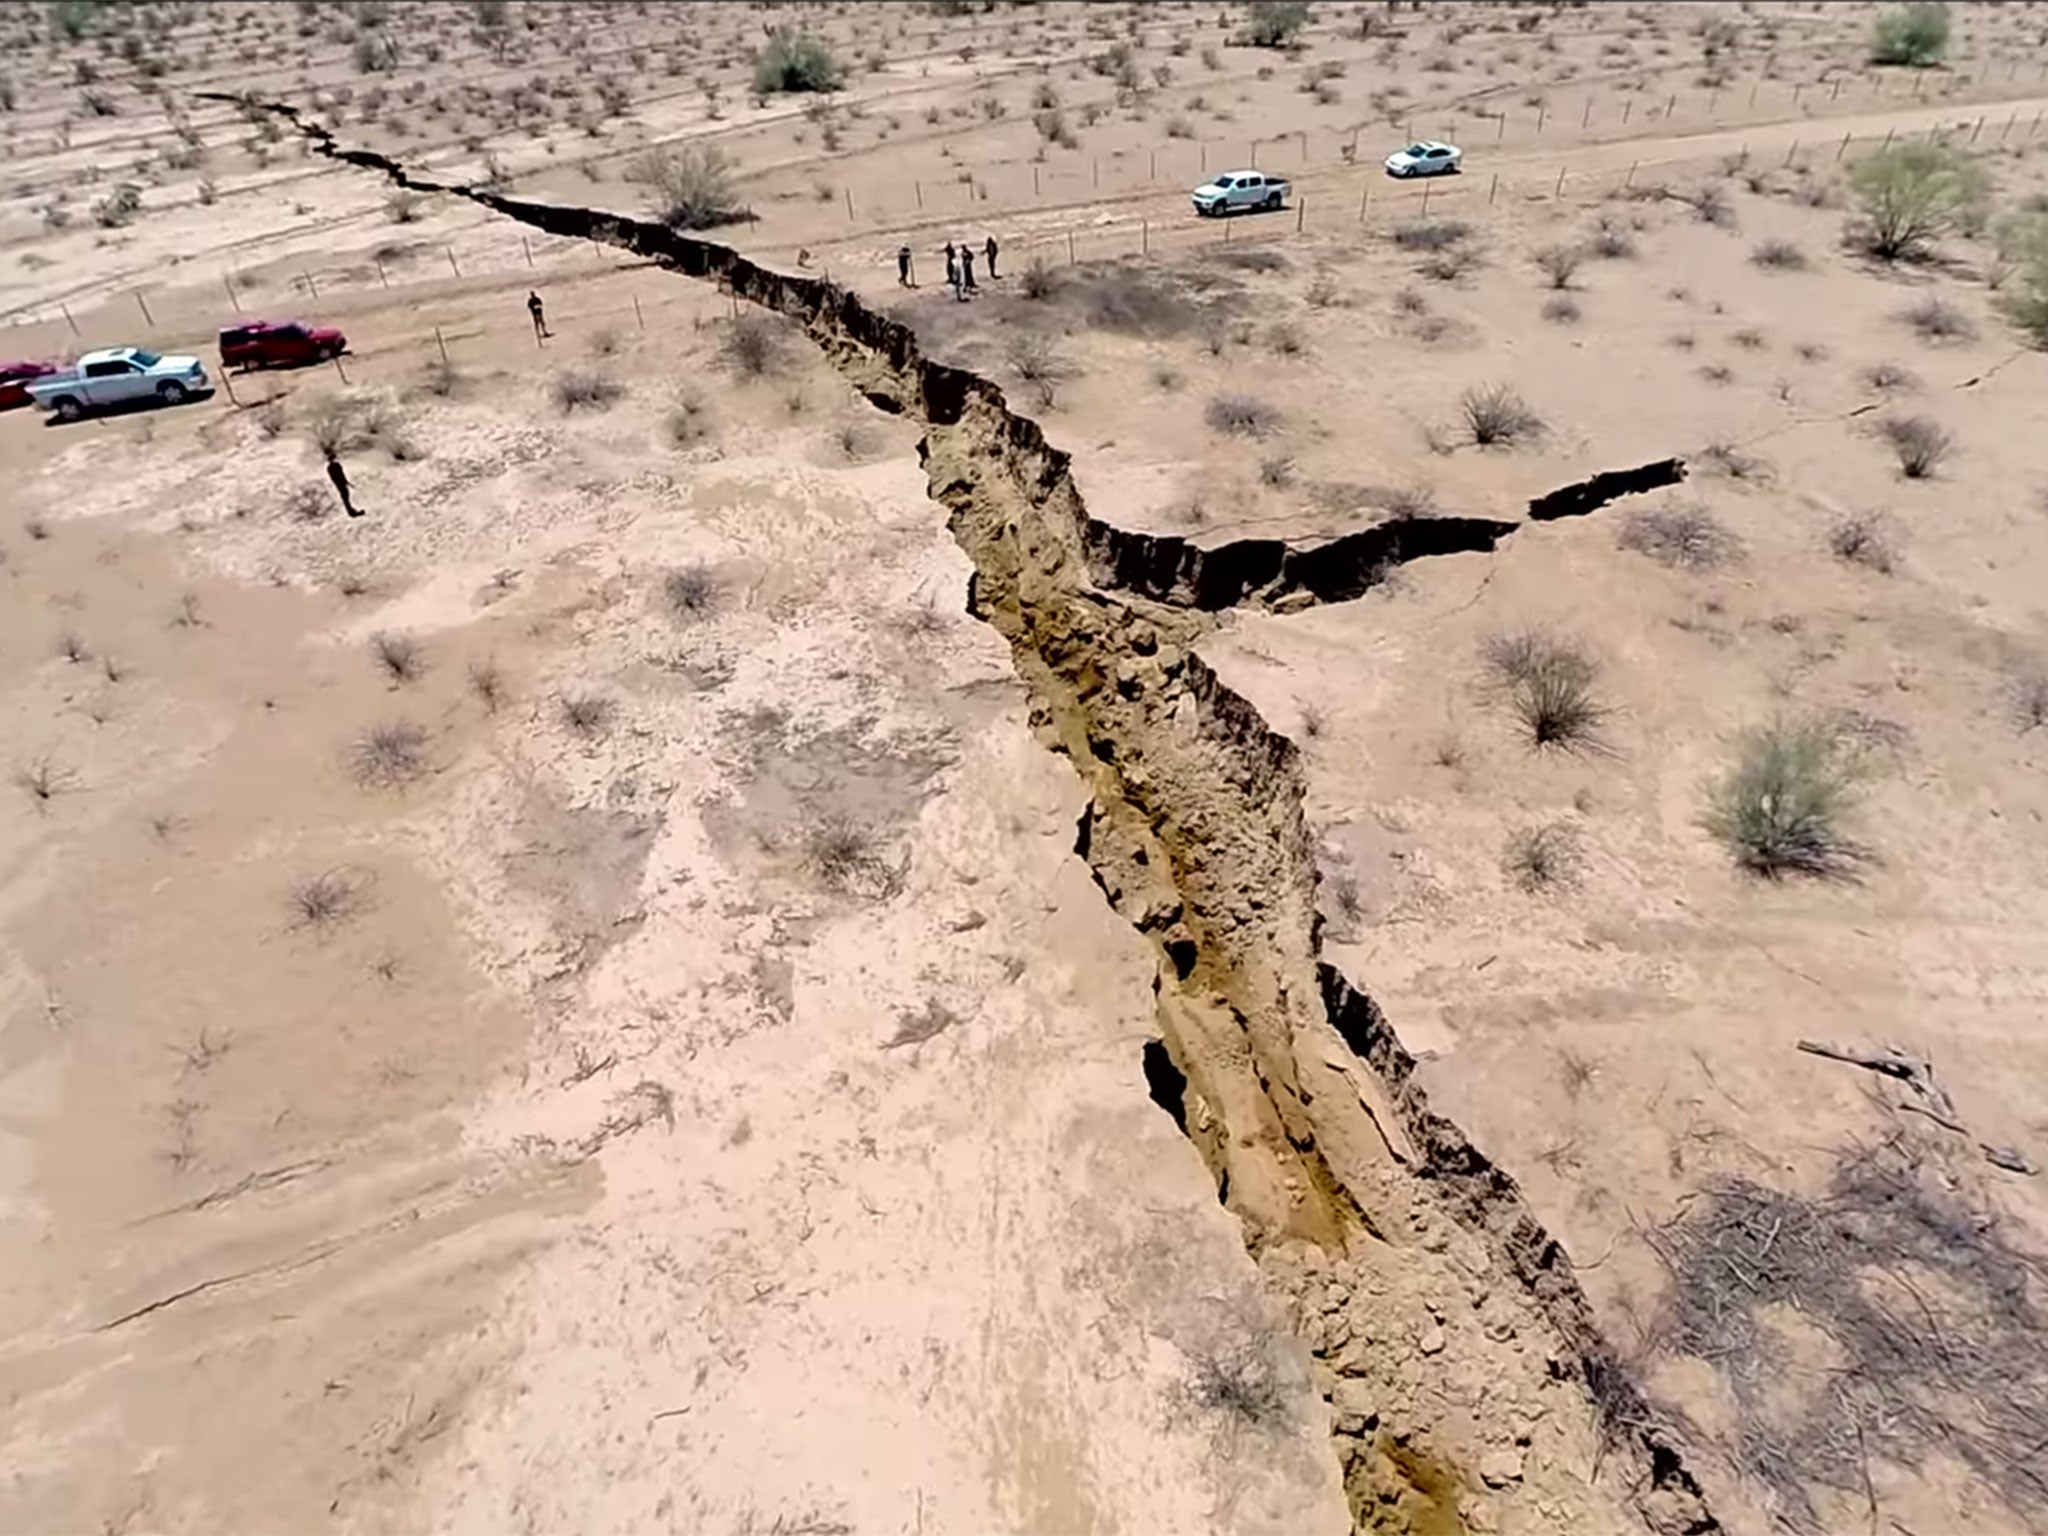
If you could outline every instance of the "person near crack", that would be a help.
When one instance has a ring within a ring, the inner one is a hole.
[[[551,334],[546,325],[543,302],[536,291],[529,291],[527,306],[534,330],[537,342],[547,339]]]
[[[961,258],[961,296],[964,300],[966,295],[978,291],[974,271],[974,252],[972,248],[963,245],[960,252]]]
[[[986,260],[987,276],[992,280],[998,279],[997,262],[999,247],[995,236],[991,233],[986,240],[984,249]]]
[[[899,276],[899,285],[906,288],[914,286],[911,276],[912,266],[912,248],[907,244],[900,246],[897,255],[897,261]]]
[[[364,515],[364,511],[355,505],[352,498],[352,488],[346,471],[335,452],[328,451],[326,455],[326,472],[339,497],[347,516],[351,518],[358,518]]]

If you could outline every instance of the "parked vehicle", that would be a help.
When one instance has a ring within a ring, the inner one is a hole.
[[[222,367],[243,369],[302,366],[324,361],[347,351],[346,335],[336,328],[311,326],[297,320],[276,322],[256,320],[221,329],[218,337]]]
[[[19,360],[0,363],[0,411],[30,405],[30,397],[26,387],[29,382],[48,375],[56,370],[56,365],[46,361]]]
[[[199,358],[188,356],[164,356],[137,347],[118,347],[84,353],[73,368],[57,371],[28,383],[25,389],[36,406],[63,421],[75,421],[88,412],[151,401],[173,406],[212,391],[213,386]]]
[[[1242,210],[1276,211],[1282,208],[1291,189],[1285,180],[1255,171],[1230,171],[1222,174],[1194,189],[1190,195],[1194,209],[1199,216],[1219,216]]]
[[[1389,155],[1384,162],[1388,175],[1403,178],[1460,173],[1462,153],[1456,146],[1433,141],[1422,141],[1410,145]]]

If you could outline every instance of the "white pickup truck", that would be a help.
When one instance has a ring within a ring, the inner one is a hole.
[[[1243,210],[1276,211],[1283,207],[1290,188],[1285,180],[1253,170],[1225,172],[1191,191],[1191,200],[1197,215],[1220,216]]]
[[[200,359],[190,356],[164,356],[137,347],[117,347],[84,353],[72,368],[37,378],[25,390],[35,405],[63,421],[76,421],[90,410],[114,408],[149,401],[178,406],[194,396],[211,393],[213,386]]]

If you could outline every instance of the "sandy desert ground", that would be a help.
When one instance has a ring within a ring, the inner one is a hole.
[[[1353,1532],[2030,1532],[2048,1524],[2048,1346],[2043,1343],[2048,655],[2048,361],[2010,321],[2006,220],[2048,207],[2048,6],[1960,4],[1940,67],[1872,67],[1873,5],[1316,5],[1287,48],[1253,46],[1245,5],[71,3],[0,14],[0,298],[12,357],[128,342],[205,356],[237,314],[345,327],[339,362],[230,376],[211,400],[67,425],[0,415],[0,1215],[1,1531]],[[1767,728],[1844,768],[1831,877],[1744,870],[1710,825],[1716,787]],[[1943,144],[1983,173],[1991,210],[1904,264],[1856,248],[1853,167],[1896,142]],[[646,156],[714,145],[752,217],[682,237],[651,223]],[[1258,164],[1293,183],[1285,213],[1199,221],[1185,191],[1206,172]],[[837,58],[837,91],[756,92],[755,55],[778,27]],[[1378,160],[1415,134],[1464,146],[1460,178],[1396,184]],[[1463,402],[1495,389],[1527,406],[1513,441],[1473,443]],[[937,281],[945,242],[1001,247],[971,303]],[[1526,706],[1535,676],[1561,680],[1577,715],[1539,741]],[[1896,444],[1913,419],[1947,451],[1909,476]],[[365,516],[343,517],[321,471],[336,448]]]

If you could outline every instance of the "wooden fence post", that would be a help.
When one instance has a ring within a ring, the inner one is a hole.
[[[449,355],[440,325],[435,325],[434,334],[444,366],[449,364]]]

